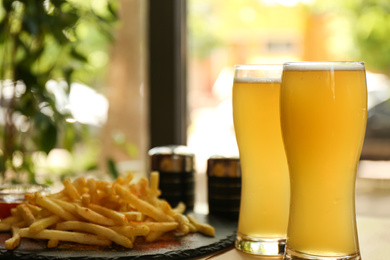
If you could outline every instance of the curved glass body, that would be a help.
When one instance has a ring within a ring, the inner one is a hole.
[[[356,173],[365,134],[367,115],[367,92],[364,62],[299,62],[284,64],[281,89],[281,123],[283,139],[288,162],[291,185],[290,212],[286,251],[286,259],[360,259],[355,216],[355,185]]]
[[[233,116],[236,138],[239,150],[242,174],[242,185],[238,232],[236,242],[236,248],[249,253],[261,255],[283,255],[287,230],[289,203],[289,184],[287,163],[282,140],[280,124],[280,97],[280,84],[282,69],[282,65],[236,65],[235,70],[235,75],[233,87]]]

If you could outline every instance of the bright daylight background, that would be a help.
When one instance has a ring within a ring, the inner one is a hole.
[[[234,64],[251,64],[282,63],[287,61],[346,60],[362,60],[366,63],[369,97],[369,113],[367,133],[362,155],[365,160],[363,167],[373,172],[370,160],[383,160],[377,173],[386,174],[390,171],[387,163],[390,159],[390,106],[389,102],[390,48],[390,1],[374,0],[187,0],[187,56],[188,118],[187,145],[194,151],[196,160],[196,173],[205,176],[207,159],[213,155],[238,155],[233,127],[231,97]],[[67,176],[75,176],[84,173],[99,177],[113,171],[115,165],[120,173],[131,170],[145,174],[149,159],[147,153],[149,148],[148,109],[148,83],[147,0],[121,0],[115,1],[101,0],[69,1],[78,5],[79,11],[89,10],[114,20],[112,27],[107,27],[112,36],[105,34],[99,28],[84,21],[78,23],[75,32],[79,38],[77,50],[83,55],[84,67],[75,64],[75,79],[70,88],[63,81],[49,81],[46,86],[48,92],[55,96],[57,110],[66,116],[66,124],[53,125],[58,132],[58,142],[48,154],[30,149],[31,161],[23,161],[23,153],[16,151],[6,171],[17,172],[28,162],[34,162],[26,168],[35,174],[35,181],[42,183],[53,183]],[[18,99],[25,90],[23,84],[14,88],[5,81],[0,92],[2,100]],[[31,128],[26,116],[21,116],[15,113],[14,120],[20,136],[27,134]],[[117,4],[119,15],[114,19],[107,7],[109,2]],[[57,55],[53,43],[49,45],[47,61],[51,61]],[[48,121],[52,113],[42,101],[40,109]],[[16,148],[30,143],[18,140]],[[4,126],[5,118],[0,112],[0,125]],[[7,102],[2,102],[1,111],[7,108]],[[43,145],[46,137],[41,135]],[[5,14],[0,12],[0,18]]]
[[[188,76],[190,125],[188,129],[188,146],[194,150],[197,157],[197,168],[200,173],[205,173],[207,159],[213,155],[233,155],[238,153],[233,130],[231,95],[233,76],[233,65],[238,64],[256,64],[279,63],[290,61],[364,60],[366,64],[369,96],[368,107],[371,108],[389,98],[390,49],[387,45],[386,35],[390,32],[390,5],[382,1],[342,0],[252,0],[241,1],[233,0],[188,0],[189,49],[189,71]]]

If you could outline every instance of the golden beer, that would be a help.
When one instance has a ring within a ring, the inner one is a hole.
[[[355,204],[354,200],[356,171],[364,139],[367,115],[367,95],[365,71],[363,63],[286,63],[284,67],[281,92],[281,122],[284,144],[288,161],[291,184],[291,201],[287,243],[286,248],[287,259],[315,259],[309,257],[336,257],[334,259],[360,259],[355,216]]]
[[[236,73],[233,88],[233,115],[236,138],[240,155],[242,174],[242,191],[238,231],[236,245],[238,249],[254,254],[269,255],[277,255],[283,253],[287,230],[289,203],[289,183],[287,162],[283,146],[280,123],[280,94],[281,66],[277,75],[265,75],[254,77],[240,77],[240,73]],[[270,66],[273,70],[279,68]]]

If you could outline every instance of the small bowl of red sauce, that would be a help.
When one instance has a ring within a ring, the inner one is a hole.
[[[25,200],[25,194],[30,193],[32,194],[36,192],[40,192],[43,195],[50,193],[50,189],[48,186],[35,184],[6,184],[0,186],[0,219],[3,219],[11,215],[11,209],[14,208]]]

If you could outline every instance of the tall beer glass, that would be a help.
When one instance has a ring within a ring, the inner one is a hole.
[[[242,189],[238,231],[236,241],[236,248],[248,253],[262,255],[282,255],[284,251],[287,229],[289,205],[289,182],[287,162],[282,140],[280,122],[280,88],[282,65],[236,65],[233,89],[233,118],[236,138],[239,150],[242,173]]]
[[[281,91],[281,122],[284,145],[288,161],[291,184],[291,198],[289,222],[285,259],[360,259],[355,216],[355,181],[357,168],[365,133],[367,114],[367,95],[365,67],[363,62],[299,62],[284,64]]]

